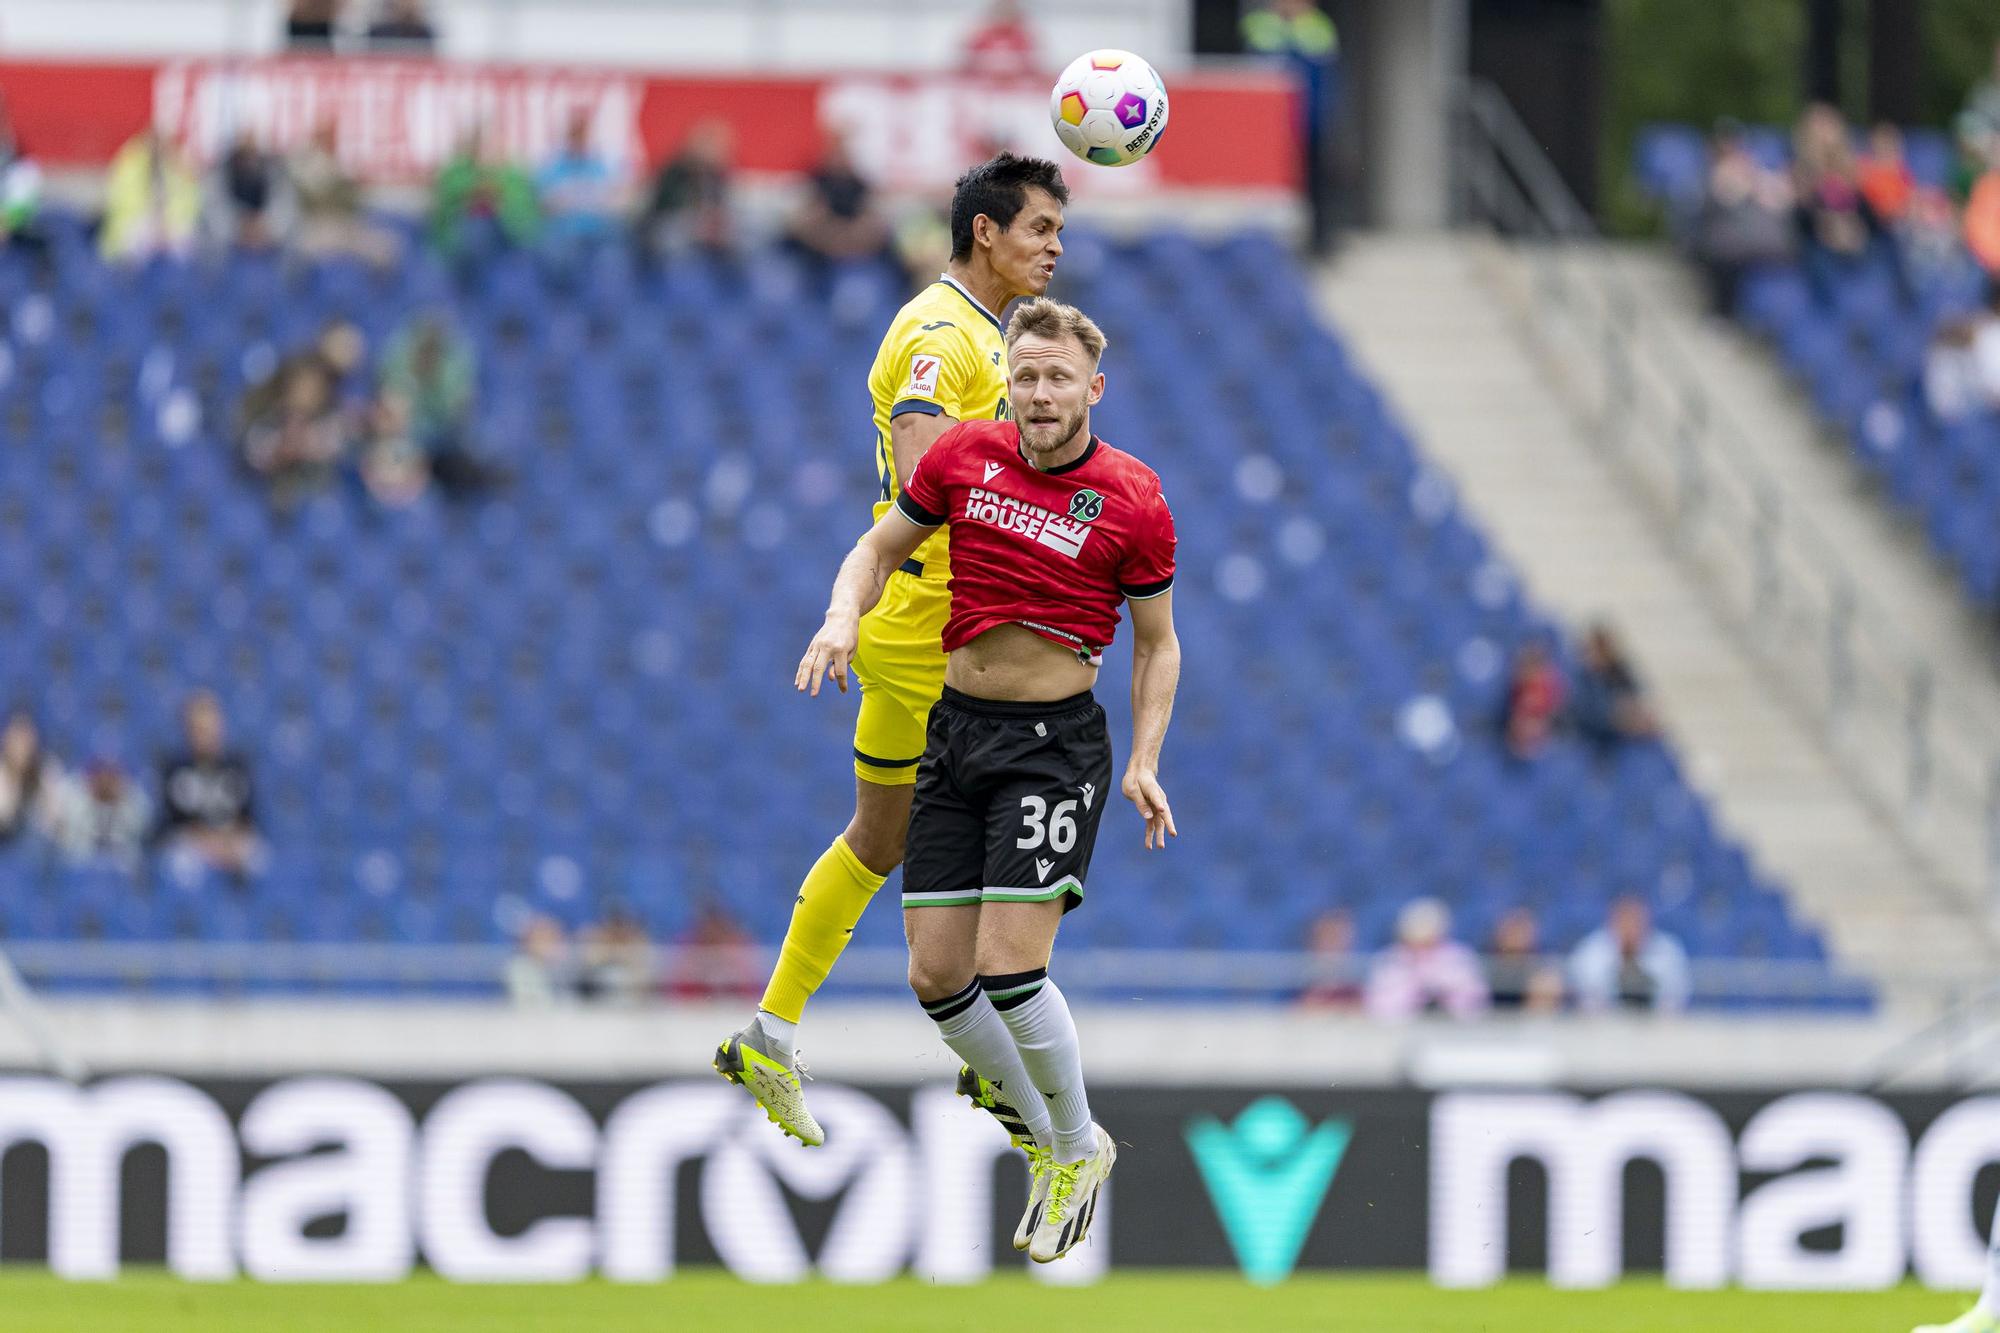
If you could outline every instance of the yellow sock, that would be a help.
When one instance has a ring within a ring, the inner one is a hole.
[[[762,1000],[761,1009],[795,1024],[800,1021],[806,1002],[816,992],[841,954],[864,910],[886,878],[867,869],[841,838],[837,838],[806,875],[777,962]]]

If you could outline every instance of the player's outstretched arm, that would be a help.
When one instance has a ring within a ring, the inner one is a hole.
[[[1132,690],[1133,740],[1121,788],[1146,821],[1145,844],[1148,850],[1165,848],[1168,837],[1178,835],[1168,800],[1157,778],[1159,758],[1171,716],[1180,672],[1181,654],[1172,614],[1172,590],[1151,598],[1128,601],[1134,632],[1134,656]]]
[[[848,665],[858,644],[858,620],[877,604],[890,576],[936,528],[917,524],[892,507],[846,556],[837,575],[824,623],[810,643],[795,675],[795,687],[816,697],[825,678],[831,676],[843,693],[848,689]]]

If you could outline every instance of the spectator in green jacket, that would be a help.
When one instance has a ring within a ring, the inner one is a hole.
[[[381,365],[377,431],[397,435],[427,459],[429,475],[447,495],[463,496],[486,489],[505,479],[500,472],[481,461],[471,444],[477,374],[473,349],[441,313],[419,313],[390,340]]]
[[[518,164],[505,160],[491,145],[482,128],[475,126],[466,136],[457,152],[441,167],[434,184],[430,230],[432,241],[443,255],[473,263],[502,246],[532,247],[540,230],[540,210],[531,178]]]
[[[1330,246],[1332,227],[1331,123],[1338,92],[1338,37],[1335,25],[1314,0],[1265,0],[1244,14],[1241,37],[1248,51],[1282,60],[1294,73],[1298,85],[1304,182],[1311,214],[1313,251],[1320,254]]]

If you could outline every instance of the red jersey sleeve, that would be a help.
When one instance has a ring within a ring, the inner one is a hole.
[[[919,460],[896,499],[896,508],[909,520],[921,526],[935,527],[945,523],[949,508],[945,485],[952,454],[963,426],[954,426],[939,436]]]
[[[1162,492],[1156,486],[1149,502],[1135,521],[1131,546],[1122,555],[1118,570],[1120,592],[1129,599],[1143,600],[1158,596],[1170,590],[1174,583],[1176,537],[1173,517]]]

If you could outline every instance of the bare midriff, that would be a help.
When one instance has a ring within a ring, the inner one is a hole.
[[[1080,660],[1074,650],[1016,624],[1004,624],[985,631],[949,654],[945,682],[952,688],[974,697],[1021,702],[1053,702],[1092,689],[1099,669]]]

